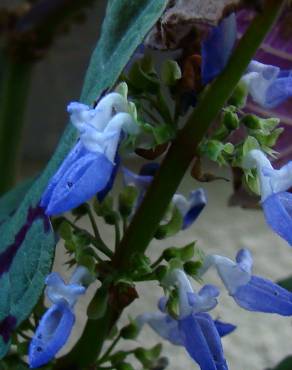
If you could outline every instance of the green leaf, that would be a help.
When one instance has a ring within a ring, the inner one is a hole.
[[[160,83],[157,75],[153,67],[152,60],[150,56],[145,56],[144,58],[134,63],[129,73],[129,81],[134,89],[144,93],[155,94],[157,93],[160,87]]]
[[[135,206],[138,195],[138,189],[134,186],[129,185],[125,187],[119,195],[119,210],[120,214],[124,217],[129,217],[133,211],[133,207]]]
[[[155,238],[158,239],[162,239],[170,237],[178,233],[182,228],[183,222],[183,218],[177,207],[174,207],[172,212],[171,219],[166,224],[160,225],[159,226],[155,234]]]
[[[268,369],[271,370],[291,370],[292,368],[292,356],[290,356],[286,358],[279,364],[274,368],[272,369]]]
[[[15,325],[10,323],[16,318],[16,327],[29,315],[37,301],[43,289],[45,278],[50,270],[56,241],[52,231],[45,232],[45,221],[39,217],[33,218],[29,226],[28,222],[29,210],[35,209],[49,180],[56,171],[76,141],[77,135],[76,129],[70,124],[65,131],[56,151],[45,170],[34,183],[26,194],[18,209],[12,217],[0,226],[0,265],[2,270],[6,265],[2,263],[15,244],[15,240],[26,231],[25,236],[13,255],[9,265],[9,270],[0,275],[0,322],[4,328],[8,325],[9,332],[14,329]],[[166,0],[142,0],[138,2],[134,0],[112,0],[108,5],[105,19],[102,28],[101,36],[91,58],[80,100],[84,104],[92,104],[99,97],[101,93],[113,86],[122,70],[137,47],[142,41],[146,34],[160,16],[166,5]],[[3,339],[4,334],[0,330],[0,358],[6,353],[9,347],[9,342],[5,343]]]
[[[240,82],[239,82],[233,92],[231,97],[229,98],[228,103],[229,104],[233,105],[239,108],[243,108],[246,104],[247,97],[248,95],[248,91],[247,87],[244,83]]]
[[[142,365],[147,368],[151,366],[154,361],[160,356],[162,349],[162,345],[160,344],[158,344],[153,347],[149,349],[145,349],[141,347],[135,349],[134,354],[137,359],[138,360],[139,360]]]
[[[130,318],[130,323],[122,328],[120,332],[121,337],[124,339],[135,339],[138,335],[140,331],[140,329],[137,324],[135,320],[131,320]]]
[[[243,145],[243,159],[251,150],[256,149],[260,149],[260,146],[258,142],[254,137],[250,136],[248,136]]]
[[[163,253],[163,257],[166,261],[170,261],[171,259],[176,258],[184,262],[188,261],[188,260],[192,259],[195,253],[195,242],[192,242],[183,247],[172,247],[165,249]]]
[[[0,199],[0,224],[1,224],[8,218],[9,218],[18,207],[27,192],[31,186],[35,178],[31,179],[28,179],[22,182],[3,196]]]
[[[161,76],[162,80],[167,86],[171,86],[175,85],[177,81],[181,78],[182,74],[181,75],[181,70],[177,62],[173,60],[167,60],[163,63],[162,67]]]
[[[279,281],[277,283],[282,287],[292,292],[292,276],[291,276],[287,278]]]

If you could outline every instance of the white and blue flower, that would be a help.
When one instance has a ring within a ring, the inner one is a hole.
[[[126,98],[117,93],[110,93],[100,100],[96,107],[92,109],[86,105],[74,102],[69,104],[68,109],[72,123],[78,130],[80,134],[79,140],[67,156],[58,170],[49,183],[41,199],[41,206],[45,208],[47,215],[55,215],[60,214],[78,206],[97,194],[105,195],[109,191],[113,181],[113,177],[116,172],[118,159],[117,153],[121,141],[130,136],[136,136],[139,132],[139,128],[129,111],[129,106]]]
[[[202,81],[204,85],[208,84],[210,82],[216,77],[220,74],[225,67],[230,57],[236,41],[237,34],[236,18],[234,12],[227,17],[222,20],[218,26],[213,28],[207,38],[202,44],[201,48],[202,58]]]
[[[235,262],[230,259],[219,255],[210,255],[206,257],[200,272],[201,277],[211,266],[215,266],[219,275],[227,290],[239,306],[247,310],[268,313],[273,313],[285,316],[292,316],[292,294],[288,291],[277,284],[269,280],[252,274],[253,260],[249,249],[241,249],[237,254]]]
[[[187,198],[181,194],[177,193],[173,196],[172,200],[172,204],[177,208],[180,213],[183,220],[182,230],[186,229],[192,225],[199,216],[202,211],[205,207],[207,203],[207,197],[205,191],[201,188],[191,191]],[[124,182],[126,186],[132,185],[138,188],[139,193],[136,208],[139,206],[147,189],[151,183],[156,172],[159,168],[159,164],[152,162],[142,166],[142,167],[138,175],[129,170],[125,168],[123,170]]]
[[[85,267],[79,266],[74,272],[68,285],[64,283],[63,279],[56,273],[51,273],[46,280],[46,294],[48,298],[53,304],[45,313],[41,319],[29,347],[29,362],[30,368],[37,368],[46,364],[52,360],[60,349],[65,345],[69,337],[75,322],[75,316],[73,309],[80,295],[84,294],[86,289],[83,285],[90,276],[89,272]]]
[[[254,60],[250,63],[246,74],[242,77],[241,81],[245,84],[253,100],[262,107],[270,109],[275,108],[292,96],[292,71],[284,71],[276,66],[263,64]]]
[[[204,286],[198,294],[194,292],[188,278],[182,270],[174,269],[166,279],[165,284],[169,286],[176,286],[179,294],[179,314],[177,318],[171,317],[166,311],[167,298],[163,297],[159,303],[159,307],[162,313],[145,313],[137,317],[137,322],[140,327],[146,323],[160,336],[175,345],[184,346],[187,351],[193,360],[199,365],[201,370],[227,370],[228,368],[224,355],[220,337],[228,334],[236,328],[233,325],[220,322],[214,322],[210,315],[206,313],[217,305],[217,299],[219,292],[215,286],[209,285]]]
[[[273,230],[291,245],[292,245],[292,194],[288,191],[292,186],[292,161],[289,162],[280,169],[274,169],[270,162],[264,153],[260,150],[255,149],[249,152],[244,159],[243,163],[243,167],[248,168],[256,168],[259,178],[261,198],[261,203],[267,223]]]

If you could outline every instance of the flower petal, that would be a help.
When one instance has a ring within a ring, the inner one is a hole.
[[[224,370],[228,369],[223,353],[220,337],[212,319],[208,314],[199,314],[195,315],[191,315],[179,320],[179,330],[180,330],[183,343],[187,351],[194,361],[198,363],[201,370]]]
[[[249,283],[245,285],[238,288],[236,292],[233,296],[238,305],[250,311],[255,311],[269,313],[276,313],[283,316],[292,316],[292,295],[290,292],[269,280],[253,275]]]
[[[207,199],[205,191],[201,188],[191,192],[188,200],[189,204],[189,208],[185,215],[184,214],[183,225],[182,230],[183,228],[183,230],[191,226],[199,216],[202,211],[205,207],[207,203]]]
[[[244,248],[244,249],[239,250],[236,256],[236,261],[241,268],[243,270],[251,274],[253,265],[253,259],[251,253],[248,249]]]
[[[174,319],[169,316],[170,315],[159,313],[145,313],[138,316],[136,320],[137,324],[140,328],[146,323],[161,337],[167,340],[171,343],[175,345],[183,345],[178,327],[178,322]]]
[[[273,230],[275,232],[289,243],[290,246],[292,246],[292,194],[287,192],[279,192],[271,195],[262,202],[262,206],[265,216],[265,218],[268,224]]]
[[[63,280],[58,273],[52,273],[47,277],[46,282],[47,287],[46,289],[46,293],[49,299],[52,303],[57,304],[66,302],[71,309],[75,304],[79,296],[85,293],[86,289],[79,284],[65,284]]]
[[[87,151],[79,140],[72,149],[64,160],[63,162],[57,171],[54,175],[50,180],[45,191],[44,192],[42,196],[40,204],[43,208],[47,207],[51,199],[53,193],[57,185],[63,176],[71,166],[73,166],[75,162],[87,152]]]
[[[271,84],[267,90],[266,95],[266,102],[265,106],[269,108],[273,108],[278,106],[289,98],[292,97],[292,78],[290,77],[285,77],[281,78],[278,78]]]
[[[234,13],[226,18],[216,27],[214,27],[209,36],[202,44],[202,76],[203,84],[207,84],[219,74],[223,70],[226,65],[228,61],[235,43],[237,35],[236,20]]]
[[[219,320],[214,320],[214,323],[219,334],[221,338],[227,335],[228,335],[233,332],[236,328],[236,326],[232,324],[223,322]]]
[[[83,155],[73,161],[64,162],[61,167],[61,172],[59,169],[57,178],[53,177],[53,188],[50,192],[50,198],[46,210],[46,215],[55,215],[60,214],[78,206],[88,200],[100,191],[104,189],[108,183],[115,165],[107,159],[102,153],[92,153],[86,150],[86,153],[82,152]],[[55,182],[59,179],[58,183]]]
[[[75,321],[75,316],[69,307],[65,304],[56,304],[49,308],[41,319],[38,327],[30,344],[29,351],[29,363],[31,368],[36,368],[46,364],[53,359],[59,350],[64,346],[68,339]]]

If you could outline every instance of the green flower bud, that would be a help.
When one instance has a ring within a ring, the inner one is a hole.
[[[153,361],[155,361],[160,355],[162,350],[162,346],[161,344],[157,344],[157,345],[153,347],[150,349],[145,349],[141,347],[135,349],[134,354],[136,358],[140,361],[143,366],[147,368],[148,367],[152,365]]]
[[[138,194],[138,191],[136,187],[132,186],[128,186],[123,189],[119,196],[119,211],[123,218],[124,217],[129,217],[131,214],[136,202]]]
[[[200,261],[187,261],[183,266],[185,272],[189,275],[195,277],[197,275],[198,271],[202,266],[202,262]]]
[[[139,332],[139,328],[136,323],[135,321],[131,321],[130,323],[121,329],[120,334],[122,338],[127,339],[134,339],[138,336]]]
[[[247,87],[244,83],[240,82],[239,82],[237,86],[235,88],[231,96],[228,101],[228,104],[233,105],[239,108],[243,108],[246,104],[247,97],[248,95],[248,91]]]
[[[117,364],[116,367],[117,370],[135,370],[133,366],[131,364],[127,363],[119,363],[121,364]]]
[[[173,60],[167,60],[163,63],[162,67],[161,76],[163,82],[168,86],[174,86],[177,82],[182,76],[181,70],[177,62]]]
[[[236,113],[231,111],[232,110],[226,110],[223,115],[223,123],[225,126],[229,131],[236,130],[239,126],[239,121],[238,117]]]

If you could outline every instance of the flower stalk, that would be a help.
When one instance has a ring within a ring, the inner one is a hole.
[[[151,241],[164,214],[176,190],[195,155],[198,145],[230,96],[246,69],[256,51],[275,21],[285,1],[273,0],[268,0],[263,11],[256,16],[246,33],[240,41],[223,73],[211,84],[173,143],[165,158],[140,207],[134,217],[115,253],[113,260],[114,267],[121,273],[125,272],[131,268],[130,263],[133,252],[143,254]],[[57,370],[80,370],[94,364],[113,325],[126,305],[117,303],[113,305],[109,305],[104,317],[98,320],[89,320],[81,337],[69,355],[62,358],[57,362]],[[119,292],[115,291],[115,299],[111,302],[119,302]],[[132,303],[131,296],[126,304]]]

